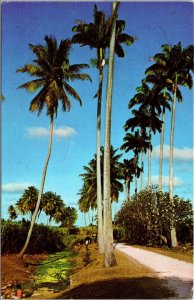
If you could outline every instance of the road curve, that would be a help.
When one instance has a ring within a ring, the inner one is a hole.
[[[193,264],[189,263],[176,259],[172,258],[153,252],[141,249],[126,245],[122,243],[118,243],[116,246],[116,249],[128,255],[140,263],[156,272],[159,277],[167,279],[169,283],[175,290],[178,296],[179,297],[175,299],[192,299],[193,274]]]

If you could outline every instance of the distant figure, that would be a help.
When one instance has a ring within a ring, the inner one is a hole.
[[[90,237],[86,237],[85,240],[86,250],[88,250],[88,244],[90,244],[92,240]]]
[[[21,299],[23,295],[22,292],[21,285],[19,284],[16,285],[17,290],[16,295],[19,299]]]
[[[21,285],[19,284],[17,284],[16,287],[17,290],[15,295],[15,293],[12,293],[11,298],[12,299],[16,300],[21,299],[23,295],[22,294]]]

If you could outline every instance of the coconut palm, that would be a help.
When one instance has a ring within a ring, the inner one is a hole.
[[[15,207],[12,205],[10,205],[8,209],[9,216],[11,220],[15,220],[17,217],[17,213]]]
[[[23,256],[28,246],[39,208],[41,199],[43,192],[47,169],[51,153],[52,145],[54,118],[57,117],[59,99],[61,102],[63,111],[70,110],[71,106],[69,96],[70,96],[77,100],[81,105],[81,99],[79,95],[68,82],[72,80],[91,80],[88,74],[79,73],[81,70],[89,66],[85,64],[77,64],[71,65],[69,59],[71,47],[71,42],[67,39],[60,42],[59,47],[57,44],[57,40],[53,37],[45,36],[45,45],[30,45],[30,49],[31,49],[36,58],[33,64],[28,64],[16,71],[18,72],[27,73],[32,76],[36,77],[36,79],[29,81],[18,87],[23,88],[30,92],[38,92],[31,102],[30,107],[30,112],[37,112],[39,117],[45,106],[48,118],[50,119],[50,137],[48,153],[45,163],[38,199],[35,211],[32,218],[31,224],[25,244],[18,256]]]
[[[85,173],[80,174],[83,180],[83,185],[81,190],[79,193],[81,196],[78,202],[79,204],[81,203],[85,203],[85,210],[87,211],[91,208],[92,210],[97,208],[97,196],[96,165],[96,154],[93,159],[88,163],[88,165],[83,167],[85,172]],[[123,178],[122,169],[121,171],[122,165],[123,164],[119,161],[122,155],[123,154],[117,154],[118,149],[114,149],[112,145],[111,147],[110,160],[110,165],[111,165],[110,169],[111,193],[111,200],[114,201],[118,202],[119,195],[120,194],[118,193],[123,191],[123,187],[121,181]],[[103,169],[104,153],[104,149],[105,148],[101,147],[101,169]],[[101,182],[103,186],[103,172],[101,172],[102,176],[101,177]]]
[[[96,159],[97,167],[97,186],[98,220],[99,251],[101,254],[103,251],[103,245],[102,222],[102,194],[101,179],[100,156],[100,149],[101,141],[100,143],[101,123],[101,112],[102,92],[104,72],[103,72],[106,59],[106,49],[109,47],[110,41],[111,28],[113,17],[107,18],[103,11],[98,10],[97,5],[94,5],[93,18],[93,23],[84,23],[80,21],[77,21],[78,24],[72,28],[72,32],[76,32],[72,38],[72,42],[80,44],[82,46],[88,46],[92,49],[96,49],[96,59],[92,60],[98,68],[99,72],[99,84],[98,91],[94,97],[98,97],[97,112],[97,141],[96,145],[97,151],[97,161]],[[125,28],[125,21],[121,20],[116,20],[115,53],[120,57],[124,57],[125,55],[124,51],[121,44],[130,45],[134,42],[134,38],[123,32]]]
[[[190,44],[187,48],[183,48],[180,42],[176,45],[172,46],[166,44],[162,46],[162,52],[156,54],[152,59],[156,62],[150,68],[150,70],[160,70],[165,77],[167,82],[166,86],[169,91],[173,93],[173,98],[171,118],[170,146],[170,156],[169,179],[169,191],[170,201],[173,207],[174,203],[173,196],[173,159],[174,137],[175,114],[176,102],[177,98],[180,102],[182,99],[181,93],[178,86],[186,86],[192,89],[192,84],[193,84],[191,72],[194,72],[193,59],[193,54],[194,46]],[[171,241],[172,247],[177,247],[178,243],[177,244],[176,230],[173,218],[172,217],[171,224]]]
[[[30,213],[31,219],[32,221],[32,216],[35,210],[38,197],[38,189],[36,188],[37,187],[31,186],[27,188],[29,189],[24,190],[24,192],[22,196],[20,198],[16,203],[16,207],[17,211],[23,215]]]

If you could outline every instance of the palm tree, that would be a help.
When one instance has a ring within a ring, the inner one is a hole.
[[[30,112],[38,112],[38,117],[41,113],[45,106],[46,107],[47,115],[50,119],[50,139],[48,152],[43,172],[42,179],[35,211],[33,215],[25,245],[19,254],[20,258],[23,256],[28,246],[39,208],[41,199],[43,192],[47,169],[51,153],[53,133],[54,119],[57,115],[59,100],[61,101],[63,111],[70,110],[71,105],[70,102],[69,95],[81,103],[81,99],[77,92],[67,83],[71,80],[91,80],[89,75],[80,73],[81,70],[89,66],[85,64],[78,64],[70,65],[69,58],[71,47],[71,42],[67,39],[60,42],[59,47],[57,44],[57,40],[53,37],[46,36],[45,39],[46,45],[30,45],[30,48],[36,57],[33,64],[26,65],[22,68],[17,70],[17,72],[27,73],[37,78],[22,85],[18,88],[24,88],[30,92],[34,92],[38,90],[38,93],[31,102],[30,107]]]
[[[11,220],[15,220],[17,217],[17,213],[15,207],[12,205],[10,205],[8,209],[9,216]]]
[[[77,21],[78,24],[72,28],[72,32],[76,32],[72,39],[72,43],[78,43],[82,46],[88,46],[92,49],[96,49],[96,58],[97,62],[95,64],[99,71],[99,84],[98,91],[94,97],[98,97],[97,112],[97,140],[96,144],[97,160],[96,159],[97,167],[97,194],[98,222],[99,252],[101,253],[104,251],[103,246],[103,232],[102,209],[102,194],[101,179],[100,156],[100,148],[101,144],[100,140],[101,128],[101,112],[102,92],[104,73],[103,71],[106,60],[106,50],[110,44],[110,40],[111,28],[113,17],[106,18],[105,13],[98,10],[97,5],[94,5],[93,18],[93,23],[84,23],[80,21]],[[117,20],[116,23],[115,49],[115,53],[120,57],[124,57],[125,55],[124,51],[121,44],[130,45],[134,42],[134,38],[123,32],[125,28],[125,21],[121,20]]]
[[[31,216],[31,220],[32,220],[32,216],[35,210],[36,205],[38,197],[38,190],[36,187],[32,186],[31,186],[27,188],[29,189],[24,190],[24,192],[20,199],[16,202],[16,207],[19,213],[23,214],[24,215],[30,212]]]
[[[151,163],[152,141],[152,132],[156,133],[156,130],[160,132],[161,132],[162,121],[160,121],[159,116],[161,112],[160,102],[160,98],[163,97],[163,94],[158,93],[158,91],[153,88],[150,88],[143,80],[142,82],[142,86],[141,86],[136,89],[138,93],[133,97],[129,103],[128,108],[132,108],[135,104],[140,104],[139,111],[143,115],[144,122],[144,126],[143,128],[147,127],[148,129],[149,127],[149,137],[150,143],[148,151],[148,188],[151,188]],[[147,122],[146,126],[145,125]]]
[[[171,120],[170,145],[170,156],[169,179],[169,192],[170,200],[172,207],[174,206],[173,193],[173,164],[174,134],[175,116],[176,100],[182,101],[182,97],[179,89],[179,85],[188,86],[191,90],[192,86],[192,78],[191,71],[194,72],[193,61],[193,54],[194,46],[190,44],[187,48],[183,48],[180,42],[178,44],[173,46],[167,45],[162,45],[162,53],[157,53],[153,58],[155,62],[151,69],[160,69],[162,73],[166,78],[166,86],[169,91],[173,93],[173,98]],[[172,247],[177,247],[178,243],[177,244],[176,230],[174,220],[172,217],[171,224],[171,241]]]
[[[85,211],[89,211],[90,207],[92,210],[97,208],[97,196],[96,165],[96,161],[97,157],[96,154],[95,154],[93,159],[88,163],[88,165],[83,167],[85,171],[85,173],[80,174],[83,180],[83,184],[82,188],[79,193],[79,195],[81,195],[80,199],[78,201],[79,206],[83,209],[82,205],[86,206],[85,207]],[[122,163],[120,162],[119,161],[122,155],[123,154],[117,154],[118,149],[114,149],[112,145],[111,147],[110,160],[110,165],[111,165],[110,169],[111,195],[111,200],[117,202],[119,197],[119,192],[123,192],[123,186],[121,182],[123,178],[122,167]],[[105,148],[101,147],[101,170],[103,169],[104,155],[104,149]],[[101,177],[101,183],[103,186],[103,172],[101,172],[102,176]]]
[[[141,173],[144,170],[138,166],[139,158],[139,154],[142,152],[146,153],[147,149],[149,148],[150,142],[148,136],[145,134],[140,134],[139,130],[136,130],[134,134],[128,132],[124,138],[124,143],[121,147],[121,150],[125,150],[126,153],[131,150],[133,150],[134,154],[134,158],[131,161],[132,166],[133,166],[135,178],[135,193],[137,193],[137,178],[139,178]]]
[[[133,133],[134,129],[138,129],[140,130],[140,134],[142,138],[145,142],[147,141],[148,142],[149,141],[149,137],[147,135],[146,131],[149,126],[149,118],[147,118],[144,112],[145,111],[138,109],[140,110],[133,110],[132,113],[133,117],[127,120],[124,126],[125,131],[127,131],[130,129]],[[138,149],[138,151],[140,150],[142,158],[142,163],[141,170],[142,168],[141,175],[141,189],[145,188],[144,187],[143,183],[144,181],[144,153],[146,153],[150,146],[150,141],[147,145],[147,143],[143,143],[142,146],[142,148]],[[129,104],[129,109],[130,107],[130,102]],[[132,150],[133,148],[129,149]],[[132,101],[134,98],[131,100]]]
[[[130,200],[130,184],[133,180],[133,177],[135,173],[134,163],[134,159],[133,158],[129,160],[128,159],[124,159],[123,162],[122,168],[123,178],[125,182],[126,194],[126,201],[129,202]]]
[[[116,260],[115,256],[113,252],[113,239],[112,220],[111,197],[110,173],[110,156],[111,134],[111,113],[112,103],[113,83],[114,63],[115,47],[116,25],[116,20],[119,3],[114,1],[113,6],[113,11],[112,15],[113,19],[111,34],[110,43],[110,48],[108,70],[107,86],[106,103],[106,113],[105,128],[104,157],[104,176],[103,193],[104,215],[104,237],[107,237],[104,241],[104,263],[105,267],[110,267],[116,265]]]
[[[159,190],[162,191],[162,176],[163,156],[164,136],[165,120],[166,110],[167,108],[170,112],[171,110],[170,103],[168,102],[172,102],[172,98],[170,94],[166,91],[167,81],[166,83],[166,78],[167,77],[163,76],[162,71],[160,67],[157,68],[159,69],[153,68],[152,70],[152,66],[145,71],[146,77],[143,81],[148,82],[154,84],[154,89],[157,90],[160,95],[159,99],[158,99],[162,109],[162,115],[161,120],[162,122],[160,140],[160,151],[159,172]],[[159,91],[163,90],[163,97],[161,97],[162,95]]]

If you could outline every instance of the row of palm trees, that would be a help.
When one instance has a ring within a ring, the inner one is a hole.
[[[50,225],[51,221],[53,220],[57,223],[72,225],[74,224],[77,218],[77,213],[75,208],[71,207],[66,207],[65,203],[60,196],[53,192],[49,191],[44,193],[43,192],[37,218],[39,218],[42,211],[48,216],[48,224]],[[15,205],[10,205],[8,209],[10,219],[15,220],[19,214],[23,215],[30,214],[30,219],[31,221],[35,210],[39,192],[37,188],[33,186],[29,186],[24,192]]]
[[[162,52],[155,55],[152,59],[155,62],[145,71],[146,77],[142,82],[142,86],[137,88],[137,93],[130,101],[128,106],[129,110],[138,104],[138,110],[133,110],[132,113],[134,117],[129,119],[125,124],[123,128],[127,131],[131,129],[131,133],[127,132],[124,138],[124,143],[121,148],[127,152],[133,148],[134,154],[134,158],[138,161],[140,153],[145,154],[148,149],[148,188],[151,188],[151,167],[152,133],[161,132],[160,147],[159,182],[159,190],[162,191],[162,172],[163,152],[164,138],[165,116],[166,109],[171,110],[170,154],[169,179],[169,190],[170,200],[173,208],[173,159],[174,137],[175,112],[176,100],[182,102],[182,95],[179,87],[182,86],[192,88],[192,77],[191,72],[193,72],[193,45],[183,48],[180,42],[178,44],[173,46],[167,45],[162,45]],[[172,247],[177,247],[176,229],[175,228],[173,218],[171,219],[171,239]],[[142,164],[141,171],[143,177],[143,162]],[[134,134],[133,132],[135,128],[137,129]]]
[[[148,189],[152,188],[151,179],[151,164],[152,142],[152,133],[159,132],[161,136],[160,143],[159,183],[159,191],[162,191],[162,170],[163,154],[165,119],[165,115],[166,109],[172,112],[172,118],[171,123],[174,124],[175,113],[174,106],[177,99],[182,102],[182,96],[178,85],[192,87],[192,77],[191,77],[193,53],[193,46],[189,46],[184,49],[180,43],[173,47],[166,45],[162,45],[162,53],[158,53],[152,58],[155,63],[146,70],[146,78],[142,81],[142,85],[136,89],[137,93],[130,101],[128,107],[131,110],[134,106],[138,105],[138,109],[132,110],[132,117],[126,121],[124,128],[126,132],[124,139],[124,143],[120,148],[126,152],[132,150],[134,153],[134,157],[130,159],[124,159],[123,163],[116,162],[120,169],[115,175],[115,180],[124,180],[126,185],[127,197],[128,202],[130,198],[130,184],[135,176],[135,191],[137,194],[137,178],[141,177],[141,189],[144,189],[144,156],[148,150]],[[78,202],[79,206],[83,212],[96,208],[97,191],[96,180],[95,158],[89,162],[89,165],[84,167],[86,173],[82,174],[83,180],[83,186],[80,193],[81,196]],[[170,140],[171,150],[170,161],[169,188],[170,200],[173,207],[173,153],[174,125],[171,125],[171,136]],[[173,224],[173,219],[172,217],[171,232],[171,240],[173,248],[177,246],[176,230]],[[112,201],[115,188],[112,180],[111,182],[111,197]],[[179,80],[174,83],[173,78],[175,72],[177,72]],[[140,153],[142,156],[142,163],[139,167]],[[111,163],[111,170],[114,170],[114,165]],[[101,158],[101,170],[103,170],[102,163],[102,155]],[[101,183],[104,177],[101,174]],[[111,153],[113,156],[113,148]],[[117,192],[122,191],[118,189]],[[173,68],[167,65],[173,66]]]

